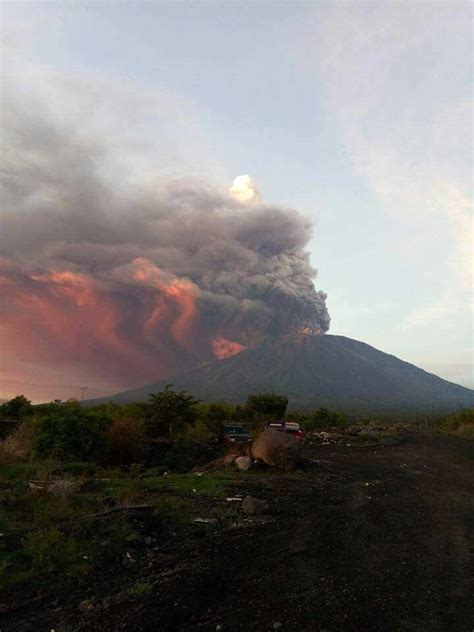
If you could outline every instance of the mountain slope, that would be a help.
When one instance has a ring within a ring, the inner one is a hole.
[[[260,345],[223,360],[217,360],[171,378],[134,390],[120,393],[103,401],[129,402],[146,400],[150,392],[161,390],[166,383],[172,382],[175,388],[189,390],[196,396],[207,401],[225,400],[243,403],[250,392],[270,391],[285,394],[289,397],[291,406],[304,408],[324,405],[349,410],[363,410],[428,409],[433,410],[452,409],[458,405],[472,406],[474,391],[447,381],[363,343],[343,336],[296,334],[266,341]]]

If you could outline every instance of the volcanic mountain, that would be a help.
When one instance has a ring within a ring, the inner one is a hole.
[[[273,392],[288,395],[291,408],[311,408],[323,406],[349,411],[448,410],[461,406],[473,406],[474,391],[447,381],[361,342],[342,336],[298,333],[268,340],[259,345],[245,350],[238,354],[221,360],[215,360],[165,380],[134,390],[119,393],[101,401],[133,402],[146,400],[151,392],[162,390],[167,383],[172,383],[175,388],[187,390],[204,401],[244,402],[250,393]]]

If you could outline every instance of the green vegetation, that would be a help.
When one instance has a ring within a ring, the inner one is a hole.
[[[128,593],[131,598],[135,598],[139,599],[144,597],[149,594],[153,588],[152,584],[146,581],[139,581],[130,589],[129,589]]]
[[[58,406],[56,410],[38,418],[35,423],[34,443],[33,448],[37,457],[42,458],[57,458],[61,460],[95,460],[105,453],[107,441],[106,433],[110,424],[109,418],[102,412],[81,407],[78,402],[69,402],[62,406]]]
[[[332,411],[326,408],[320,408],[313,412],[304,414],[305,413],[294,414],[290,417],[294,420],[298,421],[306,432],[310,432],[330,429],[331,428],[345,428],[348,424],[348,419],[345,414],[337,411]]]
[[[46,581],[59,584],[65,577],[80,581],[105,564],[122,562],[127,552],[138,556],[143,548],[143,539],[134,520],[130,521],[126,511],[107,516],[110,507],[150,506],[151,510],[150,519],[160,525],[162,520],[178,525],[190,522],[201,515],[218,517],[222,507],[215,501],[226,497],[228,485],[240,475],[230,470],[207,474],[171,474],[165,477],[156,475],[154,468],[144,469],[138,466],[126,469],[96,467],[93,471],[85,469],[88,464],[71,464],[54,461],[31,463],[13,461],[4,454],[0,462],[0,488],[4,501],[0,510],[0,531],[2,535],[0,553],[0,588],[6,590],[37,581]],[[55,492],[54,481],[68,481],[68,487]]]
[[[258,419],[260,421],[268,421],[274,419],[281,419],[284,417],[288,404],[288,397],[272,393],[259,393],[248,396],[245,411],[250,417]]]
[[[199,472],[195,470],[219,457],[220,449],[213,440],[224,422],[242,423],[257,433],[268,419],[282,418],[286,413],[287,398],[270,392],[250,396],[245,407],[225,403],[201,404],[189,393],[173,390],[169,384],[162,392],[151,395],[148,404],[106,404],[85,408],[75,401],[33,405],[22,395],[0,406],[0,419],[12,422],[10,434],[0,445],[0,494],[2,501],[0,514],[0,586],[8,590],[26,586],[34,582],[87,581],[87,576],[111,563],[126,563],[126,555],[143,555],[143,534],[138,530],[141,520],[131,520],[127,508],[145,507],[149,521],[159,530],[164,520],[178,530],[198,517],[220,519],[230,508],[223,500],[235,482],[246,475],[231,469]],[[349,423],[344,414],[324,407],[312,412],[286,414],[287,419],[299,422],[310,437],[313,432],[334,429],[344,432]],[[436,422],[436,427],[445,432],[474,439],[474,415],[472,409],[458,411]],[[130,596],[144,596],[149,589],[147,583],[138,583],[131,588]],[[365,439],[357,436],[349,429],[351,443]]]
[[[188,437],[198,419],[197,402],[188,394],[167,389],[151,397],[149,404],[121,406],[110,404],[86,408],[75,401],[34,406],[21,396],[2,406],[1,417],[16,417],[12,432],[0,446],[0,492],[3,501],[0,511],[0,586],[4,589],[12,589],[40,581],[61,583],[65,578],[80,582],[105,564],[122,563],[126,554],[139,555],[144,540],[136,530],[140,521],[130,520],[126,508],[137,506],[149,507],[151,521],[161,526],[163,520],[180,525],[202,515],[204,502],[213,505],[204,509],[204,516],[219,515],[214,502],[226,495],[226,486],[238,475],[234,472],[220,472],[199,475],[188,472],[196,465],[214,460],[216,448]],[[207,425],[206,411],[202,410],[199,418],[207,434],[212,431]],[[220,409],[210,408],[209,420],[215,422]],[[172,435],[179,438],[172,442],[168,440],[169,424],[173,426]],[[136,585],[133,594],[144,594],[146,587]],[[120,508],[109,519],[110,508]],[[159,435],[167,436],[164,443]]]
[[[28,415],[32,414],[33,408],[30,401],[24,395],[20,395],[0,405],[0,418],[16,420],[26,417]]]
[[[184,391],[174,391],[171,384],[167,384],[162,392],[150,394],[149,400],[145,407],[145,421],[149,435],[154,437],[168,434],[171,439],[178,434],[183,432],[186,428],[195,424],[196,416],[195,405],[199,402],[191,394]]]
[[[449,415],[441,422],[440,427],[443,430],[452,434],[468,439],[474,440],[474,409],[461,409]]]

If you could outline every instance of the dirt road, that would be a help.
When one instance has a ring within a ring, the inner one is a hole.
[[[242,537],[228,544],[232,552],[227,557],[228,570],[221,569],[216,602],[211,600],[212,613],[197,618],[190,626],[204,624],[204,628],[212,629],[211,623],[223,625],[223,630],[266,630],[281,622],[287,630],[332,630],[474,631],[474,443],[443,436],[410,435],[400,446],[379,448],[308,448],[311,455],[326,461],[326,476],[259,481],[252,489],[253,493],[274,502],[277,507],[275,522],[261,528],[251,537]]]
[[[52,613],[37,620],[36,629],[115,631],[169,631],[220,630],[224,632],[280,630],[326,632],[347,631],[426,631],[473,632],[474,623],[474,443],[447,436],[410,433],[399,445],[387,447],[356,447],[324,446],[307,448],[308,455],[321,461],[321,471],[291,475],[249,476],[239,483],[239,491],[269,500],[272,513],[268,519],[228,527],[223,531],[211,528],[183,543],[174,556],[146,571],[154,580],[154,591],[139,601],[123,601],[106,610],[96,609],[85,616],[62,611],[60,626]]]

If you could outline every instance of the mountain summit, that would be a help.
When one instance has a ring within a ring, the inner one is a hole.
[[[119,393],[102,401],[130,402],[147,400],[149,393],[163,389],[166,383],[172,382],[175,388],[191,391],[196,397],[206,401],[244,402],[250,393],[269,391],[288,395],[291,408],[310,408],[325,406],[351,411],[448,410],[460,406],[473,406],[474,391],[447,381],[362,342],[338,335],[315,335],[311,333],[299,333],[268,340],[227,359],[211,361],[199,367],[138,389]]]

